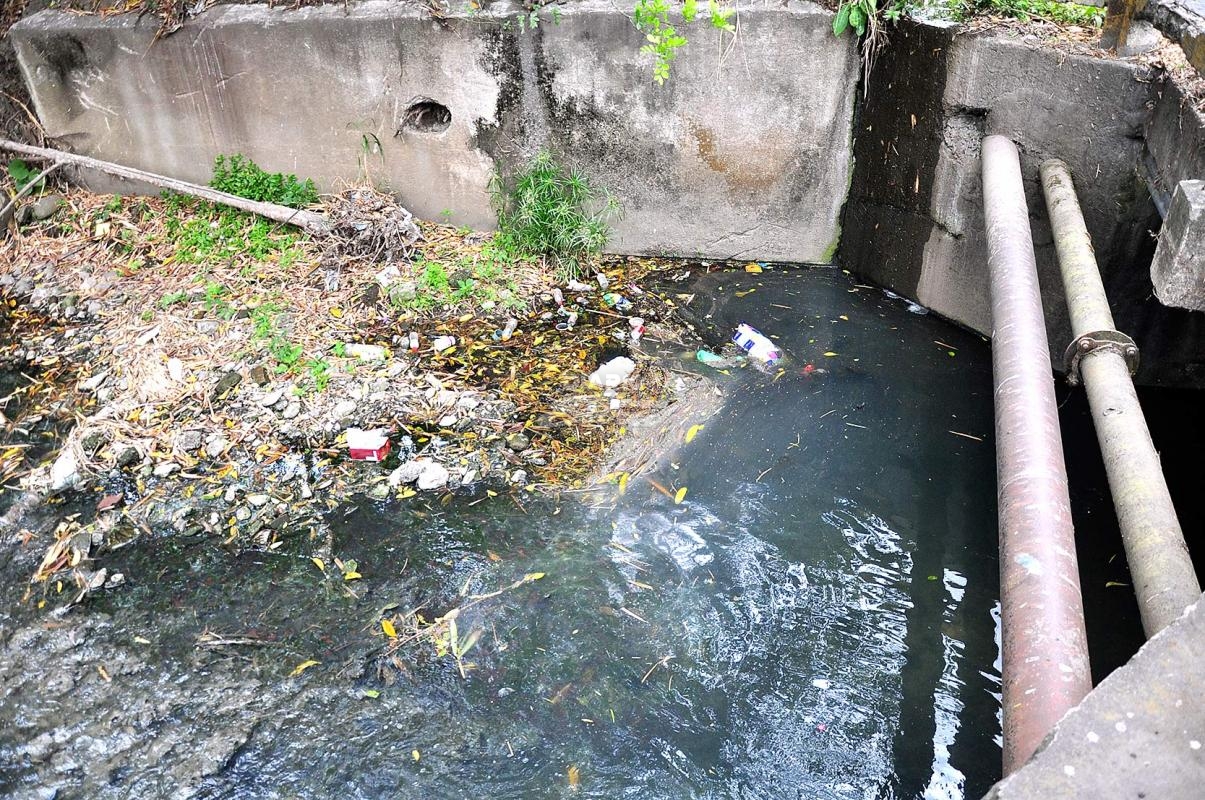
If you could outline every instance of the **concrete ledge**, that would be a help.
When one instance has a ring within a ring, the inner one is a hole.
[[[1205,0],[1154,0],[1147,2],[1140,13],[1142,18],[1150,21],[1167,37],[1180,45],[1188,60],[1200,73],[1205,74]]]
[[[1161,232],[1151,268],[1151,277],[1156,297],[1165,305],[1201,311],[1205,311],[1205,181],[1181,181],[1177,187]]]
[[[104,18],[43,11],[13,26],[11,35],[38,114],[50,135],[81,153],[203,183],[218,153],[243,153],[267,168],[312,177],[326,190],[365,175],[393,191],[418,215],[484,228],[494,224],[487,186],[496,169],[512,166],[542,147],[551,147],[616,196],[626,209],[611,246],[616,251],[827,262],[836,246],[851,169],[851,126],[859,63],[853,38],[831,36],[831,12],[811,3],[788,0],[783,6],[740,1],[741,29],[735,38],[696,23],[685,30],[691,40],[673,63],[673,78],[662,87],[651,81],[651,57],[639,52],[644,40],[626,16],[605,0],[584,0],[563,8],[559,24],[545,18],[535,30],[518,25],[518,6],[498,1],[481,13],[454,13],[441,25],[419,8],[382,0],[296,9],[230,5],[216,7],[155,43],[155,20],[129,15]],[[409,107],[425,98],[442,104],[452,115],[446,126],[423,130],[405,124]]]
[[[1151,800],[1197,800],[1205,783],[1205,697],[1200,666],[1205,656],[1205,610],[1199,600],[1178,620],[1150,640],[1124,667],[1116,670],[1060,721],[1038,754],[1021,769],[994,787],[984,800],[1049,800],[1053,798],[1147,798]]]

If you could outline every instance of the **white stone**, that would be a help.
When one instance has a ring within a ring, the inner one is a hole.
[[[442,488],[446,486],[450,476],[448,470],[440,464],[431,461],[423,470],[417,480],[417,488],[421,490],[432,490]]]
[[[57,458],[51,468],[51,491],[60,491],[74,486],[80,479],[77,462],[73,454],[68,450],[64,450]]]

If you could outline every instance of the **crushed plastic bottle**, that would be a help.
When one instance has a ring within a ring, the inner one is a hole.
[[[735,330],[732,339],[750,358],[773,366],[781,357],[781,353],[775,344],[755,328],[745,323],[740,323]]]
[[[614,308],[622,313],[631,310],[633,304],[628,299],[617,293],[607,293],[603,295],[603,299],[608,307]]]
[[[595,277],[600,287],[604,290],[608,288],[610,284],[609,280],[604,273],[598,273]]]
[[[638,343],[645,331],[644,319],[637,317],[630,317],[629,322],[631,330],[630,336],[633,344]]]
[[[564,306],[564,300],[563,293],[559,287],[552,290],[552,295],[555,302],[558,307]]]
[[[570,292],[589,292],[593,291],[593,287],[588,284],[575,280],[571,280],[567,282],[566,287]]]
[[[494,340],[508,341],[513,335],[517,327],[518,321],[514,318],[509,318],[507,321],[505,327],[501,330],[494,333]]]

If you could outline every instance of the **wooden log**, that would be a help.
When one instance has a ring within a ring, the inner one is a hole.
[[[279,222],[296,226],[314,235],[324,235],[331,232],[333,226],[324,215],[314,212],[292,208],[278,204],[254,201],[207,187],[113,163],[50,148],[44,148],[7,140],[0,140],[0,149],[26,156],[91,169],[130,180],[141,181],[169,191],[187,195],[258,215]]]

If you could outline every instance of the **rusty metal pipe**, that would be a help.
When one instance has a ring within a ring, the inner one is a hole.
[[[1041,176],[1069,310],[1073,337],[1085,352],[1078,360],[1078,372],[1086,389],[1144,628],[1148,638],[1159,632],[1199,599],[1201,589],[1130,374],[1125,351],[1136,357],[1137,349],[1121,340],[1126,337],[1102,337],[1097,334],[1114,332],[1114,323],[1068,165],[1057,159],[1041,164]],[[1105,341],[1105,347],[1094,347],[1096,341]]]
[[[1042,305],[1018,151],[1008,138],[992,135],[982,143],[982,176],[993,326],[992,339],[998,484],[1002,622],[1003,768],[1006,776],[1026,762],[1056,722],[1091,690],[1091,678],[1067,482]]]

